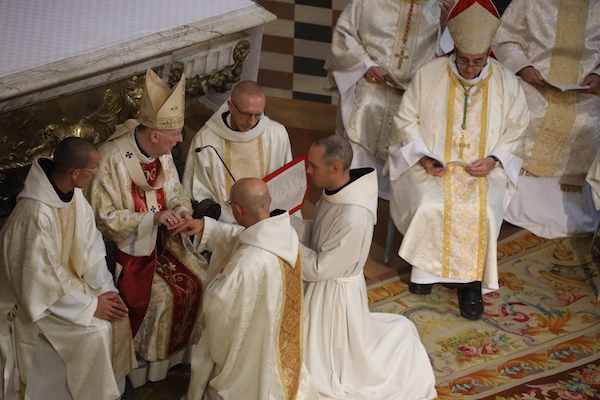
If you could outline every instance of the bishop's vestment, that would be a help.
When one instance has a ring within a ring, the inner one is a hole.
[[[562,92],[551,87],[537,88],[519,79],[520,84],[524,91],[531,114],[531,121],[525,133],[525,148],[530,157],[523,162],[522,181],[506,212],[505,220],[529,230],[538,235],[549,238],[589,233],[595,230],[600,215],[595,211],[589,186],[583,181],[600,147],[600,90],[594,94],[588,94],[573,90]],[[492,47],[499,60],[515,74],[528,65],[536,68],[548,82],[559,85],[580,84],[590,74],[600,75],[600,0],[543,0],[539,1],[513,0],[504,14]]]
[[[190,199],[181,186],[171,154],[164,155],[159,158],[150,158],[142,153],[136,142],[134,125],[122,125],[119,130],[133,129],[120,136],[103,144],[99,150],[100,155],[99,170],[89,187],[88,196],[96,214],[96,221],[101,232],[118,246],[117,265],[119,272],[117,284],[130,311],[136,351],[141,359],[152,362],[147,370],[134,372],[134,385],[143,384],[147,378],[153,381],[164,379],[170,366],[181,361],[182,352],[189,346],[197,342],[201,333],[200,321],[202,285],[206,275],[206,261],[185,248],[180,236],[172,237],[165,228],[154,225],[154,213],[164,209],[191,212]]]
[[[470,81],[460,78],[453,55],[430,61],[418,72],[405,94],[396,119],[398,135],[393,138],[394,146],[390,147],[390,175],[392,190],[390,210],[394,222],[404,237],[398,254],[413,266],[411,281],[417,283],[482,281],[484,289],[498,289],[496,243],[505,210],[516,186],[523,157],[523,133],[529,121],[529,115],[524,95],[515,76],[498,62],[490,58],[479,76]],[[444,178],[429,174],[418,161],[426,155],[446,163],[460,161],[468,164],[491,155],[497,156],[503,166],[494,167],[486,177],[473,177],[465,172],[462,164],[450,164]]]
[[[440,10],[437,0],[398,1],[394,0],[354,0],[346,7],[338,19],[332,36],[332,53],[325,65],[340,96],[340,108],[344,130],[352,145],[354,152],[353,167],[373,166],[377,168],[379,175],[388,155],[388,142],[394,115],[399,105],[403,91],[383,83],[375,84],[366,81],[364,75],[371,66],[380,66],[389,71],[405,88],[421,66],[436,56]],[[384,198],[389,199],[388,178],[380,179],[379,193]]]

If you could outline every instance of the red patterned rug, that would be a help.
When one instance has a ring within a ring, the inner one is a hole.
[[[372,311],[390,312],[405,315],[415,323],[430,357],[435,372],[439,399],[551,400],[556,399],[578,400],[600,398],[600,311],[597,292],[598,263],[589,257],[590,237],[544,240],[524,230],[500,242],[498,251],[499,261],[500,291],[484,294],[485,310],[483,318],[478,321],[469,321],[460,317],[455,291],[436,284],[431,295],[423,296],[412,295],[407,289],[406,279],[393,278],[369,287],[369,298]]]

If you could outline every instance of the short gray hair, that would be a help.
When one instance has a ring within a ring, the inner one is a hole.
[[[349,169],[353,158],[352,148],[347,139],[339,135],[330,135],[316,141],[312,146],[319,147],[324,147],[325,151],[323,154],[323,161],[329,165],[333,162],[338,162],[344,170]]]

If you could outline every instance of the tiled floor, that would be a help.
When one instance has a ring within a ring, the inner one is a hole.
[[[332,104],[332,98],[324,89],[327,74],[323,67],[326,59],[330,52],[332,29],[340,13],[350,0],[257,0],[258,3],[276,15],[278,20],[265,26],[258,80],[268,96]]]
[[[324,90],[327,74],[323,67],[326,59],[330,53],[332,32],[339,15],[351,0],[256,0],[256,2],[277,16],[277,20],[265,26],[258,78],[267,95],[280,98],[303,100],[322,103],[336,104],[336,99]],[[501,14],[511,0],[493,0]]]

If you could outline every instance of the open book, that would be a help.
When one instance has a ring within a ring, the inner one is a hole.
[[[272,200],[270,211],[277,209],[287,210],[291,214],[299,210],[303,205],[309,188],[306,171],[307,164],[306,159],[306,154],[290,162],[263,179],[266,183]]]
[[[590,87],[589,85],[583,86],[577,85],[579,84],[563,85],[557,85],[548,81],[545,77],[541,77],[541,80],[547,84],[553,87],[562,91],[563,92],[571,90],[580,90],[589,89]]]
[[[423,156],[425,156],[435,160],[439,165],[435,165],[438,167],[446,167],[449,165],[468,166],[472,164],[460,160],[456,160],[452,161],[446,163],[443,159],[431,153],[423,153]]]

